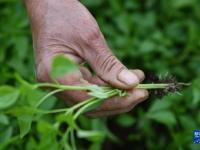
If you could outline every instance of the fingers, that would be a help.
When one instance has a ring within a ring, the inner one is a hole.
[[[84,79],[88,81],[89,83],[94,84],[101,86],[108,86],[108,84],[100,78],[97,76],[93,76],[89,70],[90,69],[88,69],[85,67],[81,66],[80,69],[80,70],[82,74]]]
[[[105,116],[117,114],[124,112],[126,112],[130,111],[133,107],[142,102],[148,98],[148,92],[149,91],[145,90],[134,89],[128,93],[128,96],[124,97],[114,97],[103,102],[102,105],[95,110],[94,110],[89,113],[88,112],[88,116],[94,117]]]
[[[148,93],[146,90],[132,89],[133,90],[129,90],[128,95],[125,97],[114,97],[103,102],[102,105],[95,110],[91,112],[90,111],[90,115],[95,116],[110,115],[117,114],[122,112],[126,112],[130,110],[136,105],[144,100],[148,97]],[[88,85],[91,83],[95,83],[99,85],[106,85],[106,84],[102,79],[97,77],[96,75],[94,78],[88,69],[83,67],[80,67],[80,71],[64,75],[56,80],[61,84],[66,85]],[[59,93],[58,97],[59,97],[64,100],[69,104],[72,105],[81,101],[88,99],[89,97],[86,91],[64,91],[66,92]],[[47,72],[50,72],[51,66],[51,57],[49,57],[49,59],[45,61],[45,63],[41,68]],[[140,81],[144,79],[144,75],[142,71],[138,70],[132,70]],[[43,81],[47,79],[47,77],[44,79],[43,77]]]
[[[83,47],[84,47],[82,51],[86,51],[83,54],[83,58],[89,63],[92,68],[101,79],[113,86],[119,88],[125,89],[129,89],[135,86],[139,83],[139,80],[135,73],[130,71],[113,55],[111,51],[108,47],[104,38],[98,27],[95,26],[93,30],[92,29],[88,29],[90,34],[85,35],[85,39],[82,41],[85,43]]]
[[[102,52],[97,55],[96,58],[90,58],[90,64],[100,78],[111,85],[115,87],[120,88],[127,89],[132,88],[138,84],[139,82],[139,80],[135,73],[128,70],[117,58],[108,51],[104,51],[106,52]]]
[[[94,110],[94,111],[87,113],[88,116],[93,117],[107,116],[121,113],[129,111],[136,105],[139,103],[140,103],[146,99],[147,99],[148,95],[148,91],[145,90],[133,89],[128,91],[128,96],[124,97],[114,97],[103,102],[101,106]],[[82,67],[81,71],[84,75],[84,79],[86,79],[91,83],[95,83],[97,84],[103,86],[107,84],[102,80],[96,76],[92,76],[90,72],[87,68],[83,67]],[[143,71],[137,69],[135,70],[129,70],[132,72],[136,74],[140,82],[144,80],[145,77]],[[98,83],[97,81],[100,81],[99,84]],[[93,79],[95,80],[92,80]],[[92,81],[94,82],[91,82]]]
[[[132,72],[137,76],[140,82],[141,82],[145,79],[145,75],[143,71],[138,69],[134,69],[136,70],[129,70]]]
[[[49,54],[47,55],[46,55],[45,59],[38,64],[37,69],[37,77],[40,82],[54,82],[55,80],[61,84],[66,85],[89,85],[89,82],[84,79],[80,71],[77,71],[72,73],[66,74],[61,77],[54,79],[52,78],[50,74],[52,61],[55,56],[54,54]],[[65,101],[69,104],[74,104],[84,100],[88,99],[89,97],[86,91],[77,91],[69,90],[58,94],[57,96]],[[73,60],[76,60],[72,57],[70,57],[70,55],[66,56]]]
[[[81,65],[80,70],[83,76],[83,78],[93,84],[96,84],[100,86],[106,86],[107,84],[107,86],[110,85],[97,76],[93,76],[92,74],[86,67],[82,66]],[[138,69],[131,69],[130,71],[136,75],[139,80],[139,82],[142,82],[144,80],[145,76],[143,71]]]

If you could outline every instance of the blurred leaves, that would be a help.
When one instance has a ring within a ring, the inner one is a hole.
[[[127,114],[123,114],[117,117],[117,124],[118,124],[122,127],[129,127],[133,125],[136,121],[131,115]]]
[[[171,104],[170,103],[170,102],[166,100],[161,100],[163,101],[155,101],[152,105],[147,113],[147,117],[158,122],[162,123],[166,125],[174,125],[176,124],[176,120],[175,115],[171,112],[169,108]]]
[[[3,109],[7,108],[11,106],[15,103],[19,96],[19,91],[16,89],[12,87],[8,86],[1,86],[0,89],[0,110]]]
[[[176,76],[179,81],[188,82],[192,82],[191,86],[182,92],[182,96],[176,95],[169,95],[160,101],[153,97],[147,101],[134,108],[132,112],[113,117],[106,119],[111,122],[108,129],[105,121],[101,119],[97,119],[80,118],[79,123],[85,130],[80,134],[85,137],[88,137],[91,145],[85,148],[84,139],[81,139],[79,143],[79,149],[88,149],[95,150],[106,149],[106,145],[110,149],[127,149],[126,145],[135,149],[199,149],[192,142],[192,131],[200,126],[200,75],[200,35],[200,2],[196,0],[125,0],[83,0],[82,1],[95,17],[110,47],[122,62],[130,68],[139,68],[145,71],[147,78],[149,73],[164,74],[167,72]],[[38,100],[47,93],[39,90],[34,90],[27,86],[20,88],[13,88],[13,86],[19,87],[12,73],[17,72],[29,81],[35,81],[34,60],[29,23],[22,1],[12,0],[0,0],[0,6],[0,87],[0,148],[5,147],[4,149],[36,149],[41,150],[46,149],[59,150],[59,136],[57,124],[53,124],[54,120],[62,122],[67,120],[63,115],[61,120],[56,120],[54,115],[48,117],[32,116],[34,111],[32,108],[28,110],[20,107],[22,101],[29,107],[33,107],[37,104]],[[23,140],[17,140],[16,136],[20,134],[17,128],[17,122],[13,120],[13,114],[18,108],[18,116],[24,129],[23,136],[30,128],[29,123],[34,121],[30,134]],[[66,104],[61,103],[55,104],[55,98],[50,98],[42,104],[42,108],[49,109],[53,107],[61,107]],[[56,77],[68,69],[73,70],[73,68],[59,68],[61,62],[64,66],[66,62],[62,58],[58,66]],[[118,145],[107,140],[112,139],[111,141],[117,141],[122,140],[125,144]],[[93,137],[100,135],[106,134],[99,139],[93,140]],[[30,111],[30,116],[23,116],[23,112]],[[132,137],[130,142],[126,141],[126,137]],[[16,106],[15,110],[10,110],[10,106]],[[113,135],[110,130],[114,132],[118,137]],[[22,93],[18,97],[18,91]],[[87,131],[92,129],[91,134]],[[70,122],[70,116],[67,121]]]
[[[172,125],[176,124],[176,120],[175,115],[170,111],[166,110],[162,110],[157,112],[152,112],[148,113],[147,117],[154,120],[167,125]]]
[[[4,114],[2,113],[0,113],[0,124],[7,125],[8,125],[9,121],[8,117]]]

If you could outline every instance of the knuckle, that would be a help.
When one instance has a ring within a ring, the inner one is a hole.
[[[135,90],[135,94],[136,94],[138,99],[142,99],[148,97],[149,94],[147,90],[143,89],[137,89],[139,90]]]
[[[148,98],[149,96],[149,92],[147,90],[143,90],[141,95],[140,96],[137,101],[137,103],[142,102]]]
[[[100,37],[100,30],[96,27],[95,27],[90,30],[92,31],[87,32],[86,37],[86,39],[90,42],[92,42],[98,40]]]
[[[139,69],[133,69],[135,70],[131,70],[139,79],[141,83],[145,78],[145,75],[143,71]]]
[[[134,107],[134,105],[132,105],[122,110],[124,114],[125,113],[131,111]]]
[[[133,103],[135,104],[133,104],[128,107],[127,107],[126,111],[128,112],[135,108],[135,106],[138,104]]]
[[[103,76],[104,74],[104,78],[107,77],[108,77],[108,79],[114,78],[112,77],[114,76],[110,74],[118,74],[120,70],[122,70],[124,67],[114,55],[106,49],[105,49],[103,50],[99,53],[96,55],[94,63],[94,66],[100,68],[99,72],[98,73],[98,74]],[[105,76],[106,75],[108,76]]]
[[[144,93],[143,98],[145,99],[149,97],[149,93],[148,90],[144,90]]]
[[[139,69],[137,69],[139,75],[142,80],[146,79],[145,78],[145,75],[143,71]]]
[[[99,48],[102,44],[102,40],[101,33],[98,27],[91,27],[90,29],[86,30],[85,34],[81,34],[81,36],[85,44],[95,48]]]
[[[41,82],[45,82],[50,81],[50,76],[49,76],[51,60],[51,56],[49,54],[47,55],[42,55],[42,59],[37,63],[36,64],[36,77],[37,81]]]
[[[105,55],[101,57],[101,56],[97,58],[98,63],[97,63],[103,71],[103,72],[107,72],[111,71],[113,67],[117,65],[117,62],[115,58],[112,54],[104,54],[106,55],[102,54],[100,55]]]
[[[37,65],[36,70],[36,77],[37,81],[42,82],[43,82],[47,81],[46,72],[45,74],[45,69],[42,65],[41,63]]]
[[[124,109],[125,110],[130,108],[130,106],[131,108],[133,104],[132,101],[128,100],[130,101],[128,101],[121,103],[121,109]]]

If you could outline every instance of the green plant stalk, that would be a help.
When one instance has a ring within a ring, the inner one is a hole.
[[[95,99],[97,99],[93,97],[93,98],[88,99],[75,105],[70,108],[64,108],[51,110],[45,111],[47,110],[40,110],[39,113],[46,114],[60,113],[65,112],[71,111],[72,112],[81,107],[82,106],[87,105],[85,104],[89,103]]]
[[[64,108],[62,109],[57,109],[46,111],[47,110],[43,111],[45,110],[40,111],[40,113],[45,114],[49,114],[60,113],[68,111],[70,108]]]
[[[33,86],[36,88],[53,88],[67,90],[91,90],[91,86],[79,86],[63,85],[58,84],[46,83],[40,83]],[[170,83],[151,83],[149,84],[139,84],[135,87],[133,88],[144,89],[163,89],[168,87],[172,84]],[[189,83],[178,83],[179,85],[183,85],[187,86],[191,84]],[[109,90],[113,88],[107,87],[101,87],[105,90]]]
[[[36,84],[35,83],[34,88],[53,88],[67,90],[90,90],[89,86],[77,86],[63,85],[59,84],[45,83],[38,83],[40,84]]]
[[[51,96],[59,92],[61,92],[67,90],[82,90],[90,92],[93,97],[92,97],[73,106],[69,108],[67,108],[57,109],[45,111],[47,110],[40,110],[39,113],[44,114],[61,113],[65,113],[66,115],[70,113],[73,115],[73,121],[77,121],[76,120],[79,116],[92,108],[92,109],[98,105],[96,104],[103,102],[103,100],[110,98],[114,96],[123,96],[127,93],[123,91],[125,90],[121,90],[110,87],[99,87],[95,85],[93,86],[82,86],[64,85],[48,83],[39,83],[32,86],[32,85],[30,86],[34,89],[41,88],[51,88],[55,89],[44,96],[44,97],[40,99],[36,106],[37,107],[38,107],[46,100]],[[74,132],[79,129],[74,129],[73,127],[69,126],[69,127],[64,135],[63,139],[66,144],[62,145],[66,148],[72,147],[75,150],[77,149],[75,141]],[[164,89],[174,85],[173,83],[168,83],[170,84],[165,83],[161,83],[157,84],[152,83],[150,84],[139,84],[135,87],[133,88],[141,89],[145,89],[149,90],[154,89]],[[180,85],[188,85],[190,84],[182,83],[177,83]],[[22,84],[27,84],[28,86],[27,82]]]
[[[96,105],[95,104],[100,102],[104,100],[97,98],[92,99],[94,100],[90,100],[90,102],[85,105],[78,110],[74,116],[74,119],[76,119],[84,112],[86,111],[84,110],[88,110],[86,109],[92,106],[92,105]],[[118,92],[115,90],[110,90],[112,91],[108,91],[109,97],[109,98],[114,96],[118,95]]]
[[[56,93],[61,92],[65,90],[91,90],[91,86],[79,86],[63,85],[48,83],[40,83],[33,86],[36,88],[41,88],[48,87],[55,88],[57,89],[49,93],[45,96],[38,102],[37,107],[43,103],[46,99]],[[100,100],[95,97],[93,97],[89,99],[79,103],[70,108],[60,109],[48,111],[43,112],[44,114],[53,113],[58,113],[71,111],[72,112],[81,107],[85,105],[89,106],[93,105],[89,103],[96,103],[98,102],[93,102],[96,98],[96,101],[98,101]],[[167,88],[172,84],[160,83],[156,84],[152,83],[150,84],[139,84],[134,88],[141,89],[145,89],[149,90],[154,89],[163,89]],[[101,87],[106,94],[108,94],[108,98],[118,95],[118,92],[114,89],[110,87]],[[78,112],[75,118],[77,118],[81,113],[80,111],[84,110],[89,107],[84,107]],[[191,84],[187,83],[178,83],[179,85],[183,85],[187,86]]]
[[[62,89],[58,89],[56,90],[55,90],[51,92],[46,95],[41,99],[40,100],[36,105],[36,107],[40,106],[46,99],[55,94],[59,92],[65,91]]]
[[[75,113],[74,118],[75,119],[77,119],[85,110],[93,105],[95,105],[95,104],[100,102],[103,100],[99,99],[94,99],[94,100],[90,102],[82,107]]]
[[[74,129],[71,129],[70,132],[70,139],[73,150],[77,150],[76,143],[75,142]]]
[[[164,89],[170,86],[170,84],[163,84],[161,83],[157,84],[151,83],[153,84],[139,84],[134,88],[141,89],[150,89],[148,90],[153,89]]]
[[[74,111],[82,106],[83,106],[95,99],[95,97],[91,97],[93,98],[90,98],[84,101],[77,104],[70,108],[73,112]]]

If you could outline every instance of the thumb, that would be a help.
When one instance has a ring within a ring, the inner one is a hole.
[[[125,89],[133,88],[135,86],[139,83],[139,79],[138,79],[137,75],[127,69],[112,53],[109,49],[105,49],[107,50],[98,51],[95,55],[95,56],[88,58],[87,62],[88,61],[92,68],[100,78],[112,85],[112,86]]]

